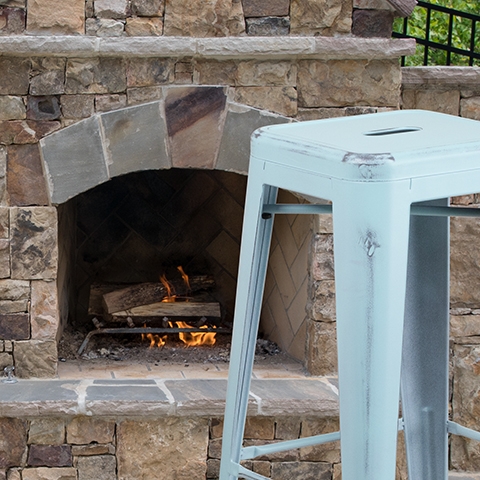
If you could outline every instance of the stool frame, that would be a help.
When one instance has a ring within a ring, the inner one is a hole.
[[[220,480],[242,478],[261,480],[267,478],[245,468],[240,462],[260,455],[324,443],[340,439],[343,480],[395,480],[397,430],[405,429],[409,480],[448,480],[447,433],[454,433],[480,441],[479,433],[448,420],[449,223],[447,217],[453,214],[480,216],[478,210],[448,207],[448,197],[480,191],[480,123],[431,112],[404,111],[364,116],[360,119],[339,119],[267,127],[254,132],[246,199],[224,426]],[[243,448],[242,443],[274,215],[281,213],[322,213],[331,210],[333,214],[339,385],[340,397],[340,432],[267,445]],[[281,205],[276,202],[278,188],[331,201],[333,205]],[[344,128],[349,131],[332,143],[330,135]],[[343,142],[354,147],[357,140],[359,151],[342,147]],[[403,417],[399,420],[400,385]],[[440,148],[434,132],[444,136]]]

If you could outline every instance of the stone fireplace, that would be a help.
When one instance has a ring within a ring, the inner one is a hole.
[[[60,37],[47,37],[33,58],[18,57],[23,50],[31,55],[32,44],[27,36],[16,47],[17,57],[2,57],[2,71],[15,72],[5,78],[13,94],[25,88],[38,94],[27,98],[26,119],[4,121],[0,140],[7,145],[1,150],[7,169],[7,190],[1,216],[3,228],[3,314],[0,320],[4,349],[1,355],[1,366],[14,364],[19,377],[53,377],[56,372],[58,342],[67,324],[85,317],[90,286],[96,282],[145,282],[178,260],[198,271],[205,269],[216,275],[217,291],[227,322],[232,322],[244,189],[248,166],[249,136],[258,127],[281,122],[369,112],[398,107],[400,80],[397,57],[411,46],[401,42],[375,39],[307,37],[214,39],[165,38],[117,39],[114,44],[107,38],[84,42],[60,41]],[[319,290],[319,279],[328,269],[316,267],[315,251],[328,224],[309,217],[277,217],[261,328],[264,335],[309,367],[318,360],[318,346],[329,330],[328,322],[320,326],[315,295],[323,302],[332,294]],[[282,191],[283,202],[305,201]],[[9,96],[10,110],[19,107],[16,96]],[[22,79],[31,78],[29,87],[18,87]],[[186,230],[177,228],[181,222],[191,223]],[[195,243],[198,250],[187,251]]]

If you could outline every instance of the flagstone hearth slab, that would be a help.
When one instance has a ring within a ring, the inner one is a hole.
[[[0,416],[21,417],[65,415],[69,416],[88,415],[109,417],[114,416],[195,416],[202,417],[223,416],[227,382],[223,379],[192,379],[174,380],[152,379],[127,379],[121,380],[91,379],[89,380],[19,380],[16,384],[0,384]],[[253,380],[249,402],[248,414],[252,416],[288,416],[293,413],[315,417],[330,417],[338,415],[338,399],[335,386],[327,378],[317,378]]]

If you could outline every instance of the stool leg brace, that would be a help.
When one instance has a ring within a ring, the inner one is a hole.
[[[479,440],[479,433],[447,421],[448,381],[448,220],[444,218],[410,218],[409,181],[365,186],[360,182],[353,183],[332,181],[329,199],[333,200],[338,352],[340,395],[340,418],[342,473],[343,480],[395,480],[400,380],[402,369],[402,408],[404,419],[410,480],[447,480],[447,431]],[[265,454],[338,440],[340,434],[328,434],[260,447],[242,448],[243,435],[272,227],[274,218],[263,214],[265,206],[275,202],[277,188],[263,185],[260,172],[251,172],[249,179],[240,264],[224,427],[220,480],[232,480],[238,477],[257,480],[266,478],[241,466],[239,461]],[[445,201],[438,201],[426,205],[445,205]],[[402,337],[404,342],[402,359]]]

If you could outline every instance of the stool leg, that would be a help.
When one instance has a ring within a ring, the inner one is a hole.
[[[339,377],[342,480],[395,480],[402,341],[404,316],[410,208],[408,200],[408,183],[403,182],[368,184],[339,182],[334,187],[333,213]]]
[[[277,189],[269,186],[263,186],[259,179],[260,175],[256,175],[250,171],[246,200],[236,299],[228,382],[222,446],[222,455],[220,473],[220,480],[231,480],[238,477],[238,466],[242,444],[258,329],[273,223],[273,218],[262,219],[262,208],[264,203],[276,203]]]
[[[448,480],[448,445],[447,440],[448,384],[449,324],[449,219],[444,217],[419,217],[411,216],[408,272],[401,382],[402,403],[408,466],[408,479],[413,480]],[[448,198],[437,201],[423,203],[429,205],[448,206]]]

